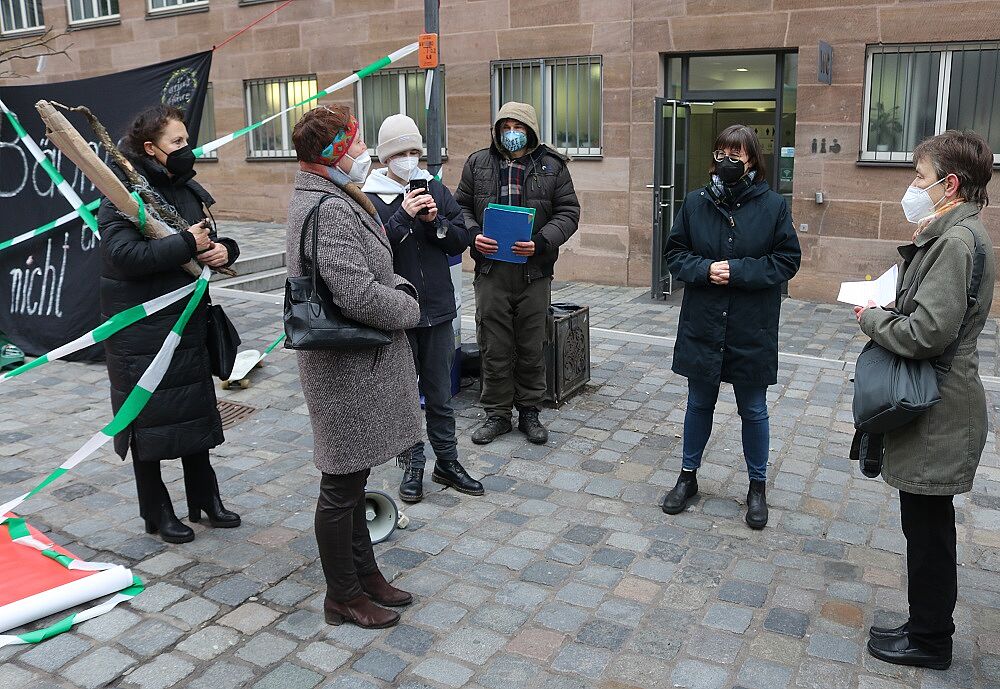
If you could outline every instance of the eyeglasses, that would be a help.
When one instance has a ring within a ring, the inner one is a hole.
[[[735,163],[741,163],[743,162],[738,156],[726,155],[725,151],[719,150],[713,151],[713,157],[716,162],[722,162],[724,158],[728,158],[730,162]]]

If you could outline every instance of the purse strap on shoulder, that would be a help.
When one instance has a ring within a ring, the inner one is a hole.
[[[310,301],[312,301],[317,292],[316,288],[318,273],[316,257],[318,252],[319,209],[325,201],[336,196],[333,194],[324,194],[309,211],[303,221],[300,237],[300,262],[309,264],[311,282]],[[311,243],[312,247],[311,258],[305,255],[305,238],[310,224],[312,229],[312,238]]]
[[[985,268],[986,250],[975,231],[965,225],[958,225],[971,233],[974,242],[972,275],[967,293],[967,308],[957,337],[934,362],[934,366],[940,377],[950,371],[954,357],[971,324],[971,316],[974,308],[979,302],[979,293]]]

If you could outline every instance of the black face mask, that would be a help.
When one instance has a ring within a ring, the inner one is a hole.
[[[724,184],[733,184],[740,180],[745,175],[745,164],[741,162],[732,162],[727,156],[721,161],[716,163],[716,173]]]
[[[191,172],[194,166],[195,158],[193,150],[189,144],[183,147],[173,151],[167,155],[165,165],[166,169],[175,176],[183,176]]]

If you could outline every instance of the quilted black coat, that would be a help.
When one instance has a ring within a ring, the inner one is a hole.
[[[135,461],[149,461],[176,458],[210,449],[224,442],[207,348],[207,293],[190,319],[163,380],[135,422],[115,437],[115,451],[124,459],[130,448]],[[160,239],[146,239],[135,224],[120,215],[107,199],[102,200],[98,216],[102,255],[100,294],[102,319],[191,283],[195,279],[180,268],[195,255],[194,238],[187,232]],[[105,347],[113,410],[117,413],[162,345],[187,303],[187,297],[107,338]],[[190,180],[173,183],[163,167],[150,158],[132,161],[157,192],[191,225],[206,217],[214,199],[198,184]],[[231,263],[238,257],[238,246],[234,240],[216,238],[227,246]]]

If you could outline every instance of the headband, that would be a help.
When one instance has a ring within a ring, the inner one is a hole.
[[[347,127],[337,133],[329,145],[320,152],[318,162],[325,165],[332,166],[338,162],[346,155],[348,150],[352,145],[357,135],[359,124],[356,118],[352,117]]]

